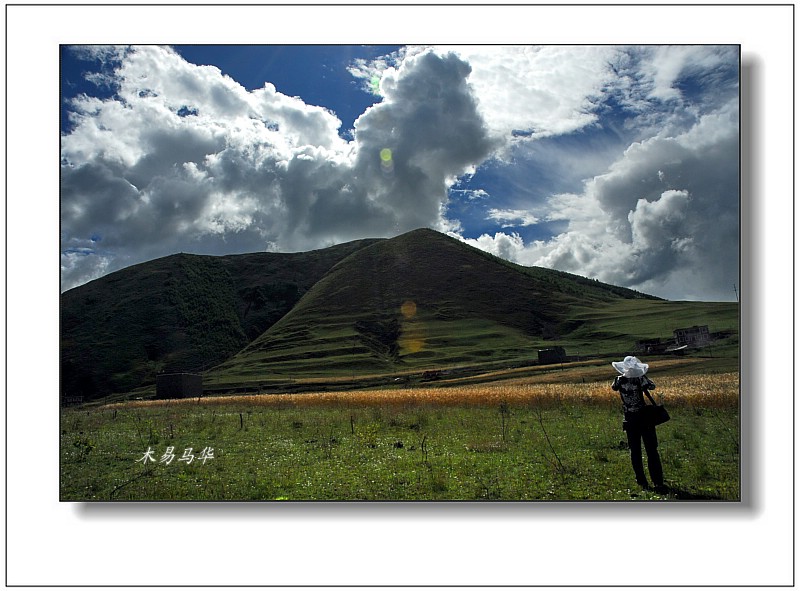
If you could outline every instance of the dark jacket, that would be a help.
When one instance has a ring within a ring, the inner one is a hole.
[[[633,378],[629,378],[622,376],[617,376],[611,385],[612,389],[619,392],[623,406],[623,411],[626,416],[637,413],[645,406],[643,391],[655,389],[656,385],[648,378],[644,376]]]

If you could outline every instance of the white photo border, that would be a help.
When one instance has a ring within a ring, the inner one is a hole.
[[[6,584],[46,586],[86,585],[327,586],[387,585],[764,586],[794,584],[794,368],[787,360],[793,350],[794,273],[784,263],[794,250],[794,5],[290,5],[6,5],[6,416]],[[58,45],[79,43],[384,44],[438,43],[501,44],[734,44],[742,45],[742,171],[742,391],[749,450],[744,450],[742,503],[609,504],[547,503],[481,505],[476,503],[272,504],[187,503],[72,504],[58,502],[58,300],[59,292]],[[662,565],[656,578],[652,564]]]

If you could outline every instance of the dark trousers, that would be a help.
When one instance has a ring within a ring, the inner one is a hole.
[[[646,485],[647,481],[644,471],[641,445],[643,441],[647,456],[648,470],[654,486],[663,486],[663,472],[660,457],[657,449],[658,445],[655,425],[645,424],[634,416],[626,417],[625,426],[631,457],[631,461],[637,482],[641,485]]]

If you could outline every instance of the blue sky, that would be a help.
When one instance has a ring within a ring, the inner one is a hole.
[[[126,266],[179,251],[209,254],[306,250],[364,237],[390,237],[417,227],[430,227],[517,263],[556,268],[673,299],[734,300],[739,266],[739,55],[737,46],[217,46],[62,46],[61,215],[62,290]]]
[[[173,48],[187,61],[197,64],[209,64],[219,67],[222,73],[230,76],[249,90],[260,88],[266,80],[275,85],[278,91],[289,96],[299,96],[308,104],[325,107],[333,111],[342,122],[341,135],[349,138],[355,119],[378,100],[376,96],[363,91],[363,82],[345,74],[355,59],[374,59],[398,50],[400,46],[327,46],[323,45],[273,46],[258,46],[178,45]]]

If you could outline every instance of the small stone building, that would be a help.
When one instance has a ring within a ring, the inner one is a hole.
[[[640,340],[635,343],[635,350],[640,353],[649,354],[654,354],[663,353],[667,350],[671,343],[669,342],[664,342],[659,338],[648,339]]]
[[[167,399],[200,397],[202,394],[202,376],[198,374],[184,373],[175,373],[171,374],[159,374],[156,378],[156,399]]]
[[[538,362],[541,364],[552,364],[561,363],[566,360],[566,353],[564,348],[560,346],[556,346],[551,348],[538,350]]]
[[[687,328],[680,328],[673,331],[676,345],[680,346],[685,345],[697,347],[708,345],[710,341],[710,336],[709,329],[707,325],[701,326],[694,326]]]

